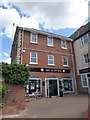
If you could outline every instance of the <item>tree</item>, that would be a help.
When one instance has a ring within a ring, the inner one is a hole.
[[[28,81],[29,71],[29,67],[25,66],[27,65],[17,64],[13,63],[13,64],[2,63],[2,77],[4,78],[4,82],[12,84],[17,84],[15,85],[21,84],[25,84],[26,81]]]

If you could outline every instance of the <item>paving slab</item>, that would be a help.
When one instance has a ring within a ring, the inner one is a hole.
[[[88,99],[89,99],[88,95],[77,95],[69,94],[71,95],[67,94],[69,95],[64,95],[63,97],[59,97],[43,98],[30,98],[28,102],[26,102],[26,108],[23,112],[22,110],[19,115],[13,117],[16,118],[81,118],[83,117],[83,113],[88,109],[88,103],[89,105]]]

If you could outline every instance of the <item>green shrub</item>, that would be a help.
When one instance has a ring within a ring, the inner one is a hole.
[[[17,84],[15,85],[21,84],[25,84],[25,83],[28,79],[29,73],[29,69],[26,65],[18,64],[12,64],[2,63],[2,75],[4,79],[4,82],[12,84]]]
[[[2,108],[4,104],[5,100],[5,98],[7,90],[6,86],[2,83],[0,83],[0,108]]]

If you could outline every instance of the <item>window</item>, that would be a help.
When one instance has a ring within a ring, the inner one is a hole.
[[[37,34],[33,33],[31,33],[31,38],[30,42],[33,43],[37,43]]]
[[[26,85],[26,91],[25,89],[26,93],[30,94],[34,94],[41,95],[42,89],[42,85],[41,87],[42,84],[41,79],[37,78],[32,78],[29,80],[29,84]]]
[[[62,83],[63,81],[63,91],[66,92],[73,91],[74,90],[73,87],[73,83],[71,78],[63,78]]]
[[[37,60],[37,53],[35,52],[31,52],[30,55],[30,63],[33,64],[37,64],[38,63]]]
[[[86,54],[82,57],[84,58],[84,63],[86,64],[90,62],[88,54]]]
[[[48,55],[48,65],[54,65],[54,56],[52,55]]]
[[[68,57],[64,56],[62,57],[63,61],[63,66],[68,66]]]
[[[66,41],[65,40],[61,40],[61,48],[66,49],[67,48],[66,43]]]
[[[88,33],[84,35],[80,38],[81,42],[81,45],[83,45],[89,42],[90,42],[90,37],[89,39],[90,36],[89,35],[90,33]]]
[[[47,40],[47,45],[50,46],[54,46],[53,43],[53,38],[52,37],[48,37]]]
[[[87,75],[81,75],[82,87],[88,87]]]

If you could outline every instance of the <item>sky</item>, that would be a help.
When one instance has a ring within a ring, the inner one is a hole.
[[[85,25],[89,20],[90,22],[90,15],[88,11],[90,11],[90,1],[88,0],[43,0],[43,3],[42,0],[18,0],[18,3],[17,0],[13,0],[13,3],[12,0],[0,0],[0,61],[6,62],[10,64],[11,62],[10,54],[13,41],[14,34],[15,32],[16,26],[24,27],[37,29],[53,33],[61,35],[68,37],[74,33],[77,29],[83,25]]]

